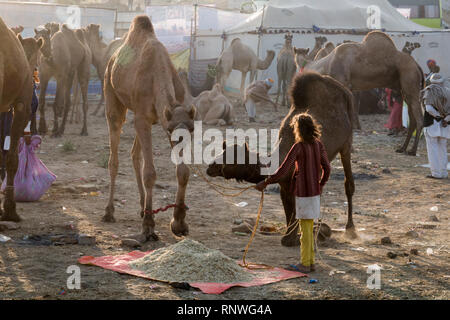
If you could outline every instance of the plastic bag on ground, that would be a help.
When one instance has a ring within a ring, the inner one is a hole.
[[[31,142],[28,146],[22,137],[20,140],[18,149],[19,155],[18,169],[14,180],[15,194],[15,201],[20,202],[31,202],[39,200],[45,192],[49,189],[51,185],[56,179],[56,175],[51,172],[36,155],[35,152],[39,147],[42,140],[40,136],[36,135],[31,138]],[[5,190],[7,181],[6,176],[1,186],[1,191]]]

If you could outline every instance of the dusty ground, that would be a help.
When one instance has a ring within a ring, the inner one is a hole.
[[[77,264],[77,259],[84,255],[98,256],[122,254],[132,249],[120,247],[120,236],[140,230],[137,189],[129,153],[134,135],[130,123],[125,125],[120,148],[120,172],[118,179],[116,216],[117,222],[113,224],[100,222],[107,200],[109,177],[107,169],[103,168],[108,152],[108,136],[105,118],[92,116],[89,120],[89,137],[79,137],[81,125],[68,125],[65,137],[56,139],[44,138],[39,157],[59,177],[47,194],[38,203],[18,203],[18,211],[23,219],[18,230],[0,232],[14,239],[8,243],[0,243],[0,299],[298,299],[450,299],[449,238],[450,180],[441,181],[424,178],[430,171],[417,165],[427,163],[425,144],[421,139],[417,158],[395,153],[393,149],[403,141],[403,137],[390,137],[383,125],[389,115],[361,116],[363,130],[354,134],[353,170],[356,175],[355,221],[360,239],[352,241],[345,238],[341,232],[335,232],[330,240],[320,246],[316,272],[310,275],[319,283],[309,284],[306,277],[253,288],[233,288],[220,295],[206,295],[194,290],[175,289],[163,283],[154,282],[93,267],[80,265],[82,290],[66,290],[66,294],[59,294],[66,285],[68,266]],[[249,237],[233,234],[231,230],[234,219],[255,217],[259,200],[258,191],[251,191],[233,199],[220,197],[199,178],[191,175],[186,202],[189,207],[187,221],[190,226],[190,237],[222,252],[235,259],[240,259]],[[173,202],[176,186],[174,167],[170,162],[169,143],[158,125],[153,132],[158,183],[154,191],[154,208],[161,207]],[[342,166],[337,158],[333,163],[332,176],[321,199],[325,222],[335,229],[343,229],[346,221],[346,209]],[[298,262],[300,249],[281,247],[280,236],[257,234],[248,255],[250,261],[278,266]],[[61,246],[31,246],[17,244],[25,235],[69,232],[61,226],[71,222],[78,232],[96,236],[96,246],[67,245]],[[157,230],[161,241],[146,244],[141,250],[148,250],[177,242],[169,227],[171,210],[156,215]],[[262,217],[263,223],[283,224],[285,220],[279,194],[266,195]],[[275,113],[268,107],[258,110],[257,128],[277,128],[287,109]],[[368,290],[367,285],[367,265],[377,264],[381,267],[381,290]],[[249,124],[242,109],[237,109],[237,127],[248,128]],[[388,235],[392,241],[392,245],[382,245],[379,240]],[[417,231],[418,237],[413,239],[404,234],[411,230]],[[418,249],[418,255],[404,256],[411,249]],[[233,205],[242,201],[248,202],[248,206],[241,208]],[[395,259],[387,258],[388,251],[399,254]],[[68,141],[73,144],[75,151],[67,151]],[[429,221],[434,214],[440,221]],[[429,210],[434,206],[438,208],[437,212]],[[432,249],[432,254],[426,254],[428,248]],[[334,270],[346,272],[330,274]]]

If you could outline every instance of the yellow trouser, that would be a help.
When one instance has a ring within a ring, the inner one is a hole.
[[[314,263],[314,238],[313,233],[314,219],[300,219],[301,235],[300,244],[301,242],[300,252],[301,250],[301,263],[305,266],[309,266]]]

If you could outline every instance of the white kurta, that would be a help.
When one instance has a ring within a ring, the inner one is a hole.
[[[447,150],[447,139],[450,139],[450,125],[444,128],[441,121],[433,120],[433,124],[431,126],[424,128],[425,135],[426,141],[428,158],[430,163],[431,173],[433,177],[440,178],[444,178],[448,177],[447,166],[448,161]],[[438,111],[434,107],[430,105],[426,105],[426,111],[435,117],[439,117],[440,115]],[[446,122],[450,120],[450,115],[445,118]]]
[[[321,217],[320,212],[320,195],[316,195],[318,196],[308,197],[296,197],[296,218],[299,219],[318,219]]]

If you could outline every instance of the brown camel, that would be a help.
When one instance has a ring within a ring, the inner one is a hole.
[[[91,58],[89,50],[80,40],[75,31],[70,29],[64,24],[60,30],[53,35],[48,42],[47,46],[43,48],[43,52],[46,52],[50,57],[45,59],[41,59],[40,68],[41,86],[39,102],[40,117],[39,130],[40,134],[47,134],[47,127],[45,119],[45,96],[48,83],[52,76],[56,77],[57,86],[55,100],[53,106],[54,120],[53,137],[60,137],[64,132],[68,113],[71,105],[70,96],[70,91],[73,84],[73,80],[76,72],[81,89],[83,100],[83,111],[87,114],[88,107],[87,94],[90,71]],[[84,113],[84,121],[81,135],[87,135],[87,115]],[[59,128],[58,116],[62,113],[63,118]],[[50,34],[48,32],[42,36],[49,38]]]
[[[0,112],[8,112],[12,106],[14,113],[11,130],[11,137],[10,148],[6,156],[7,185],[5,191],[5,198],[2,211],[0,208],[1,220],[14,221],[22,220],[16,211],[16,204],[14,198],[14,179],[17,171],[18,163],[18,145],[19,139],[22,135],[31,115],[32,88],[32,71],[25,50],[19,39],[12,30],[8,28],[0,17]],[[42,40],[37,41],[33,40],[27,40],[26,45],[31,62],[42,44]],[[34,41],[34,52],[31,43]]]
[[[225,83],[229,76],[232,70],[239,70],[242,75],[241,79],[240,96],[242,100],[244,94],[245,82],[248,72],[250,72],[250,84],[254,81],[256,77],[257,70],[265,70],[269,68],[275,56],[275,52],[272,50],[268,50],[265,60],[260,60],[249,46],[245,45],[240,38],[235,38],[231,43],[231,45],[222,52],[216,64],[216,83],[219,83],[223,90],[225,87]]]
[[[314,61],[319,60],[331,53],[335,48],[334,44],[331,42],[327,42],[324,47],[319,50],[314,58]]]
[[[310,59],[314,59],[317,54],[323,47],[323,45],[327,42],[327,38],[323,36],[318,36],[320,37],[315,37],[315,45],[311,51],[310,53],[309,51],[308,58]]]
[[[293,117],[298,114],[307,111],[318,121],[323,130],[321,139],[331,162],[339,152],[345,175],[345,188],[348,204],[348,218],[346,228],[349,236],[356,236],[352,215],[352,197],[355,189],[351,166],[353,97],[350,91],[337,81],[328,76],[323,76],[314,72],[305,72],[296,76],[293,81],[290,94],[293,102],[289,112],[281,123],[278,141],[280,147],[273,152],[279,152],[279,160],[283,160],[295,142],[293,130],[290,124]],[[248,160],[253,158],[249,156],[248,146],[243,147],[234,145],[223,150],[225,154],[219,155],[215,162],[208,167],[207,174],[212,177],[221,176],[227,179],[234,178],[239,181],[246,181],[252,183],[258,183],[266,178],[260,172],[262,165],[257,154],[258,163],[250,165]],[[280,194],[286,216],[287,230],[281,241],[282,245],[287,246],[299,245],[298,233],[293,230],[295,219],[295,195],[290,191],[292,172],[279,182],[280,188]],[[226,152],[230,152],[230,148],[235,148],[234,156],[236,160],[239,150],[245,153],[246,164],[218,164],[223,163],[222,159],[226,159]]]
[[[12,27],[11,30],[17,35],[21,34],[23,32],[24,28],[23,26],[19,26],[15,27]]]
[[[101,95],[101,99],[98,104],[96,108],[92,113],[92,115],[97,115],[101,108],[104,102],[104,83],[103,81],[107,65],[111,57],[118,48],[123,44],[125,36],[119,39],[115,39],[108,44],[104,43],[100,34],[100,25],[96,24],[91,24],[86,27],[86,31],[85,36],[92,53],[92,63],[96,69],[98,77],[101,81],[102,91]],[[99,114],[103,116],[103,113]]]
[[[278,86],[276,102],[274,103],[278,104],[278,100],[281,90],[282,92],[282,105],[290,104],[287,92],[290,84],[297,70],[297,67],[295,63],[295,58],[293,49],[292,44],[292,40],[293,36],[290,34],[285,35],[285,43],[279,54],[277,58],[277,66]]]
[[[423,113],[420,102],[420,92],[424,85],[424,78],[423,71],[414,59],[408,54],[397,50],[391,38],[383,32],[373,31],[366,35],[361,43],[345,43],[338,46],[327,56],[317,61],[313,61],[308,58],[304,49],[295,49],[297,66],[304,66],[305,70],[311,70],[331,76],[353,91],[369,90],[375,88],[390,88],[394,90],[401,91],[404,99],[408,105],[410,124],[404,144],[395,151],[400,152],[405,152],[414,131],[421,132],[423,125]],[[406,154],[415,155],[417,150],[420,134],[417,134],[412,147]],[[353,116],[357,119],[357,113]]]
[[[195,121],[201,121],[206,124],[211,125],[232,125],[235,119],[233,106],[223,93],[219,84],[215,84],[211,90],[205,90],[196,97],[192,96],[189,88],[187,72],[183,70],[178,72],[180,79],[184,86],[185,90],[184,105],[194,105],[196,108],[196,114]]]
[[[111,181],[110,186],[110,195],[103,221],[108,222],[114,222],[114,202],[115,182],[118,170],[118,151],[121,129],[125,121],[127,110],[131,110],[135,114],[134,121],[136,135],[132,150],[132,156],[140,197],[141,213],[143,217],[142,230],[139,240],[144,241],[158,238],[154,232],[155,224],[152,211],[152,193],[156,178],[156,173],[153,161],[152,138],[152,125],[156,124],[159,120],[164,130],[170,135],[174,129],[187,129],[192,132],[194,128],[195,107],[188,108],[182,105],[184,98],[184,88],[172,63],[165,47],[158,41],[151,22],[148,16],[142,15],[134,18],[124,43],[113,55],[108,64],[105,75],[105,85],[106,115],[109,129],[110,143],[110,151],[109,168]],[[184,235],[188,233],[188,226],[185,220],[186,213],[185,194],[189,176],[189,168],[182,162],[176,166],[176,174],[178,182],[178,186],[173,217],[171,224],[171,231],[177,235]],[[144,160],[144,166],[141,170],[142,155]]]

